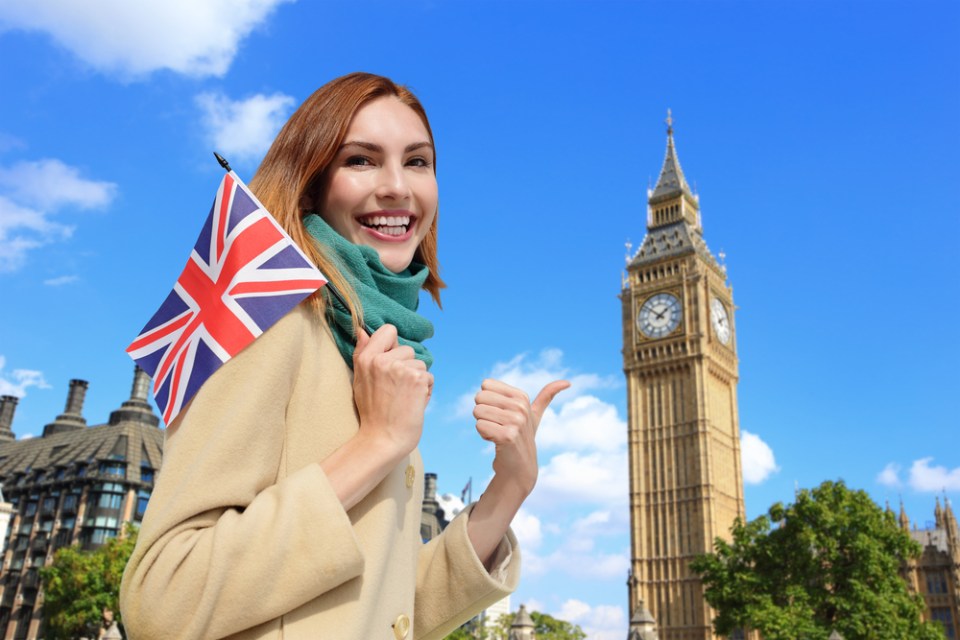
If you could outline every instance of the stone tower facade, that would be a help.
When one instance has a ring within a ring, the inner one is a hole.
[[[907,560],[901,571],[911,593],[921,595],[925,605],[924,620],[937,622],[942,625],[946,639],[956,639],[960,633],[960,527],[949,501],[945,501],[944,508],[937,498],[935,510],[935,524],[933,528],[912,529],[901,502],[899,520],[901,528],[920,544],[922,549],[921,557]]]
[[[724,268],[714,258],[703,239],[698,196],[693,194],[681,169],[673,141],[672,119],[668,116],[666,157],[655,189],[648,191],[647,232],[641,247],[629,258],[622,290],[623,355],[628,397],[628,431],[631,523],[631,574],[628,582],[631,617],[637,602],[644,601],[658,624],[661,640],[712,640],[711,613],[698,578],[688,567],[695,555],[711,551],[714,537],[726,537],[735,518],[744,516],[744,506],[736,387],[738,379],[733,297]]]

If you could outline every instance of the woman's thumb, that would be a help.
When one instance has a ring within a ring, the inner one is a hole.
[[[571,382],[564,380],[557,380],[546,385],[538,394],[530,405],[538,423],[547,408],[557,394],[571,386]]]

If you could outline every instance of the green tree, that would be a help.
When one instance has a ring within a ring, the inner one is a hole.
[[[919,556],[920,548],[898,525],[892,514],[883,511],[864,491],[848,489],[842,481],[828,481],[813,490],[800,490],[793,505],[774,504],[767,514],[745,524],[738,519],[732,528],[732,543],[716,538],[714,553],[700,556],[690,566],[703,579],[706,600],[717,610],[713,629],[724,636],[741,627],[759,630],[765,640],[826,640],[834,628],[848,640],[880,638],[920,640],[943,639],[939,625],[921,622],[922,598],[910,594],[898,571],[906,559]]]
[[[83,636],[96,637],[101,624],[104,609],[111,610],[119,623],[119,591],[122,574],[136,541],[137,529],[127,524],[124,537],[110,539],[100,548],[91,552],[82,551],[76,546],[62,548],[55,553],[52,564],[39,570],[44,592],[44,615],[46,626],[46,637],[50,640],[66,640]]]
[[[530,615],[535,627],[536,640],[583,640],[587,637],[579,625],[557,619],[547,614],[531,611]],[[488,634],[486,638],[490,640],[507,640],[510,626],[513,621],[515,614],[502,614],[496,623],[488,627]]]

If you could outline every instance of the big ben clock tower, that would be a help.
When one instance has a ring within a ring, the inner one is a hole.
[[[673,138],[672,121],[668,110],[666,155],[656,187],[648,192],[647,233],[638,251],[629,260],[622,292],[624,369],[627,381],[631,536],[631,573],[628,586],[631,616],[641,600],[657,620],[661,640],[712,640],[711,610],[704,599],[702,584],[688,564],[696,555],[711,551],[714,537],[726,537],[735,518],[744,515],[744,507],[736,391],[738,372],[732,288],[728,285],[725,270],[714,258],[703,239],[698,196],[691,192],[678,161]]]

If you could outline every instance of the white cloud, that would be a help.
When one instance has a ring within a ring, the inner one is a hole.
[[[879,484],[893,488],[898,488],[902,485],[899,476],[899,472],[902,468],[899,464],[891,462],[885,466],[883,470],[877,475],[876,480]]]
[[[141,0],[135,3],[124,0],[100,0],[93,9],[87,3],[70,0],[7,0],[0,4],[0,29],[20,29],[47,33],[59,44],[97,70],[127,77],[142,76],[156,70],[165,69],[193,76],[224,75],[232,62],[240,42],[284,0]]]
[[[626,613],[622,607],[610,605],[600,605],[592,606],[582,601],[575,599],[565,601],[558,612],[553,616],[580,625],[591,640],[622,640],[627,634],[627,628]]]
[[[524,550],[523,554],[524,570],[533,575],[541,575],[551,572],[563,573],[580,580],[626,580],[629,564],[627,553],[587,552],[579,552],[563,547],[549,554],[539,555],[534,551],[528,552]]]
[[[960,491],[960,467],[949,469],[943,466],[929,466],[934,457],[927,457],[914,461],[911,467],[908,481],[911,488],[917,491],[933,492],[942,491]]]
[[[627,550],[613,551],[599,545],[603,538],[613,540],[616,547],[629,535],[627,510],[617,511],[595,511],[568,524],[553,523],[550,528],[542,527],[552,536],[546,540],[552,543],[559,539],[559,544],[548,553],[538,551],[544,542],[539,518],[528,514],[536,523],[536,538],[534,547],[525,547],[520,532],[514,527],[524,552],[525,569],[532,575],[541,575],[551,572],[561,573],[583,579],[604,581],[625,578],[629,565]]]
[[[529,599],[525,600],[525,604],[528,611],[536,611],[541,612],[546,611],[541,601],[534,598]],[[515,609],[519,609],[518,605]]]
[[[465,508],[463,501],[458,497],[448,493],[437,496],[437,500],[444,515],[444,518],[449,522]]]
[[[511,528],[514,532],[521,547],[525,553],[536,550],[540,545],[543,538],[540,519],[521,507],[511,523]]]
[[[574,398],[560,407],[559,412],[549,409],[544,414],[537,435],[538,445],[545,449],[553,448],[560,449],[615,451],[626,446],[627,423],[619,416],[616,407],[588,394]]]
[[[259,159],[266,152],[277,133],[284,123],[295,101],[292,97],[279,93],[271,95],[258,94],[242,100],[235,101],[220,93],[205,93],[197,96],[196,102],[203,112],[202,120],[207,130],[206,135],[215,150],[221,153],[229,160],[242,160]]]
[[[610,453],[604,452],[581,453],[573,451],[564,452],[552,457],[548,463],[541,467],[537,484],[529,499],[530,503],[544,508],[569,506],[578,503],[627,509],[628,465],[627,454],[624,450]]]
[[[101,208],[107,206],[116,195],[117,186],[111,182],[93,181],[82,178],[78,169],[70,166],[57,159],[44,159],[37,161],[27,161],[18,163],[9,168],[0,168],[0,186],[11,199],[24,205],[38,208],[46,211],[68,206],[84,209]]]
[[[48,389],[50,387],[45,380],[42,372],[33,370],[21,369],[15,369],[9,375],[4,373],[4,369],[6,364],[6,360],[4,356],[0,355],[0,395],[11,395],[21,398],[26,395],[26,390],[30,387],[36,387],[40,389]]]
[[[74,227],[51,219],[52,215],[62,208],[90,209],[107,207],[116,196],[117,186],[110,182],[88,180],[80,176],[79,170],[55,159],[46,159],[38,161],[18,163],[10,167],[0,167],[0,271],[15,271],[24,264],[28,252],[41,246],[68,238],[72,235]]]
[[[741,434],[741,456],[744,482],[748,484],[760,484],[772,474],[780,470],[776,463],[772,449],[756,434],[743,430]]]
[[[79,276],[73,275],[65,275],[57,277],[48,279],[43,281],[43,284],[49,286],[61,286],[79,281]]]

